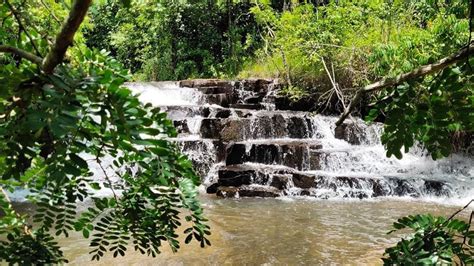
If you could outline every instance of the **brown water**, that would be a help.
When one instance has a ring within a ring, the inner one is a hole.
[[[385,248],[396,242],[400,235],[386,235],[392,223],[399,217],[410,214],[428,212],[441,215],[449,215],[459,208],[424,202],[388,200],[374,201],[337,201],[294,199],[224,199],[202,198],[206,215],[210,220],[212,235],[210,239],[213,246],[202,249],[196,244],[184,245],[178,253],[172,254],[167,247],[159,257],[153,258],[129,251],[126,256],[115,259],[110,256],[103,258],[99,263],[90,261],[88,241],[77,234],[60,242],[70,263],[80,265],[90,264],[103,265],[244,265],[346,264],[355,265],[378,265],[382,262],[380,258]]]

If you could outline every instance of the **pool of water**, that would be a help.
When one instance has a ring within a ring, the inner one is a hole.
[[[404,215],[429,212],[438,215],[450,215],[460,207],[410,200],[400,200],[386,199],[374,201],[344,200],[282,199],[219,199],[206,197],[201,199],[213,233],[210,238],[213,246],[202,249],[195,241],[188,245],[183,245],[179,252],[174,254],[167,248],[163,248],[163,253],[156,258],[149,257],[130,251],[126,255],[115,259],[109,254],[99,262],[91,262],[89,253],[89,240],[83,239],[81,235],[75,234],[68,238],[60,240],[66,255],[72,264],[81,265],[89,264],[102,265],[220,265],[244,265],[349,264],[380,265],[384,249],[397,241],[401,235],[387,235],[391,225],[396,219]],[[467,219],[467,211],[463,217]]]

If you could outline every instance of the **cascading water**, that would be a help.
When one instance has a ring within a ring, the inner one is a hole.
[[[399,240],[400,235],[386,234],[390,224],[402,216],[424,212],[447,216],[458,208],[444,205],[465,205],[474,195],[474,163],[472,157],[459,154],[437,161],[431,160],[421,148],[415,148],[400,160],[385,157],[385,151],[379,140],[382,129],[381,125],[367,125],[359,119],[346,122],[342,128],[335,129],[335,117],[283,110],[273,100],[276,96],[271,83],[263,80],[251,80],[233,83],[211,80],[203,81],[136,83],[127,84],[134,92],[141,93],[140,99],[160,107],[174,123],[179,133],[174,139],[193,162],[197,171],[203,178],[202,194],[211,193],[226,197],[247,197],[237,200],[220,200],[213,197],[200,197],[212,231],[211,240],[212,246],[202,249],[195,245],[183,245],[182,251],[177,253],[164,249],[158,258],[145,257],[129,248],[129,252],[118,261],[111,256],[102,258],[100,264],[180,265],[187,264],[212,265],[221,263],[263,265],[283,264],[288,265],[365,264],[378,265],[384,249]],[[70,262],[75,265],[91,265],[90,242],[79,233],[58,240]],[[104,180],[100,167],[91,165],[97,179]],[[252,199],[248,197],[279,197],[275,200]],[[111,197],[111,191],[105,188],[99,194]],[[113,182],[121,182],[111,171],[110,176]],[[17,194],[16,200],[26,197],[25,192]],[[357,200],[362,198],[382,198],[382,200]],[[397,202],[391,198],[405,199]],[[248,89],[250,93],[238,93]],[[248,95],[242,100],[239,95]]]
[[[265,80],[249,80],[238,82],[228,82],[216,80],[197,80],[178,83],[173,82],[133,83],[127,85],[135,92],[140,93],[141,100],[161,107],[179,130],[179,136],[175,139],[193,162],[201,175],[209,193],[216,193],[221,196],[308,196],[327,199],[340,198],[408,197],[422,198],[428,200],[441,200],[462,201],[474,195],[474,159],[467,155],[455,154],[447,158],[434,161],[419,148],[413,148],[400,160],[386,157],[384,148],[379,141],[383,126],[379,124],[368,125],[358,118],[347,121],[340,129],[335,127],[336,117],[332,117],[279,109],[272,100],[276,97],[273,83]]]

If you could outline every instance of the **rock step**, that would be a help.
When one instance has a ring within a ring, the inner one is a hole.
[[[264,186],[260,186],[250,185],[252,186],[231,187],[227,187],[221,186],[216,189],[216,195],[219,197],[226,198],[249,197],[277,197],[282,195],[278,189],[272,187]]]
[[[248,162],[258,163],[270,165],[282,165],[300,170],[320,170],[319,156],[321,154],[316,152],[317,150],[322,148],[321,142],[313,140],[283,139],[275,139],[273,140],[268,140],[252,142],[242,142],[229,144],[226,149],[226,165],[233,165],[242,164]]]
[[[247,79],[238,81],[234,81],[214,79],[195,79],[191,80],[182,80],[178,82],[179,87],[200,88],[210,88],[214,87],[227,88],[233,88],[241,90],[251,91],[256,92],[267,92],[272,84],[275,82],[271,79]]]
[[[257,110],[265,109],[264,108],[264,106],[258,103],[239,103],[235,104],[230,104],[229,106],[230,108],[239,109]],[[251,97],[250,99],[252,99]]]
[[[192,79],[190,80],[182,80],[178,82],[178,83],[180,87],[197,88],[211,88],[218,87],[225,88],[229,87],[230,88],[234,87],[234,82],[226,80],[214,79]]]
[[[218,140],[212,139],[191,139],[169,138],[170,141],[174,141],[180,148],[183,153],[186,154],[193,164],[194,168],[198,174],[202,177],[206,176],[213,165],[225,159],[225,147],[223,143]]]
[[[208,138],[219,139],[224,142],[239,141],[251,139],[295,138],[296,139],[303,139],[312,137],[313,133],[312,120],[306,116],[299,116],[285,117],[280,114],[272,114],[274,115],[252,117],[248,118],[242,118],[212,119],[214,118],[203,119],[201,123],[200,134],[203,138]]]
[[[253,116],[257,116],[258,114],[256,114],[250,110],[244,109],[234,109],[226,108],[218,106],[188,106],[171,105],[167,106],[160,106],[161,110],[167,113],[167,117],[172,120],[187,120],[195,118],[227,118],[231,117],[236,118],[247,118]],[[289,115],[284,113],[283,113],[285,115]]]
[[[369,198],[385,196],[402,196],[419,197],[423,195],[438,196],[451,196],[451,191],[449,185],[442,181],[433,180],[411,179],[407,179],[395,177],[374,177],[342,176],[331,176],[323,173],[313,172],[301,172],[290,168],[259,166],[258,165],[241,165],[224,167],[218,171],[218,182],[208,187],[208,193],[215,193],[223,188],[234,187],[246,187],[256,185],[267,187],[279,191],[280,195],[295,195],[312,196],[320,198],[332,198],[336,197],[349,198]]]

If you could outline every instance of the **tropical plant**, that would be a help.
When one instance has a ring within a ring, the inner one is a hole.
[[[438,265],[440,264],[445,265],[461,263],[461,265],[470,265],[474,264],[474,231],[470,228],[474,214],[472,210],[469,222],[453,218],[473,202],[471,202],[448,218],[442,217],[434,217],[429,214],[424,214],[412,215],[398,219],[393,225],[395,229],[389,232],[389,234],[404,229],[409,229],[414,232],[408,238],[400,240],[395,246],[385,249],[384,265]]]
[[[116,8],[117,4],[112,1],[105,1],[92,9],[92,26],[85,30],[88,47],[110,50],[113,56],[131,70],[138,79],[151,80],[173,80],[197,77],[233,76],[240,71],[242,63],[247,58],[259,47],[259,39],[257,33],[257,26],[249,9],[253,5],[246,1],[177,1],[148,0],[134,2],[134,8],[130,10]]]
[[[159,253],[163,244],[169,245],[174,252],[179,249],[178,233],[184,217],[186,222],[183,228],[187,244],[194,238],[203,247],[210,244],[206,237],[210,232],[197,197],[196,187],[200,181],[190,162],[168,138],[177,135],[171,122],[159,108],[141,104],[123,83],[131,76],[117,61],[110,58],[107,53],[86,48],[79,37],[74,39],[74,35],[81,25],[91,1],[76,0],[71,3],[46,1],[44,6],[38,6],[29,1],[4,0],[0,8],[1,25],[0,30],[0,138],[0,213],[0,260],[13,264],[42,264],[59,263],[67,261],[53,236],[69,236],[71,231],[79,231],[87,238],[91,238],[91,258],[98,260],[107,252],[122,256],[130,246],[144,254],[155,256]],[[29,191],[27,200],[36,207],[33,215],[20,213],[10,199],[8,192],[13,193],[21,188]],[[62,17],[70,6],[70,11],[64,25],[58,24],[53,29],[43,27],[49,23],[33,23],[38,20]],[[108,196],[98,196],[96,190],[109,191]],[[51,37],[51,32],[61,27],[54,41]],[[52,16],[33,17],[36,12]],[[79,212],[79,206],[87,206],[85,210]],[[65,53],[75,40],[75,45]]]

